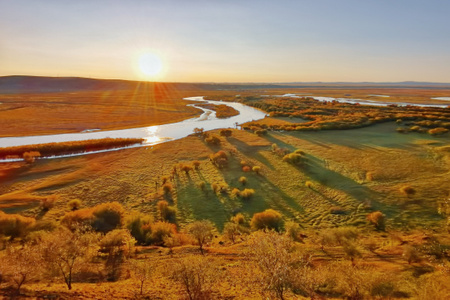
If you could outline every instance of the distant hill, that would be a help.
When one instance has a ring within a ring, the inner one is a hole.
[[[61,92],[67,92],[85,90],[123,90],[136,88],[142,82],[114,79],[98,79],[74,77],[52,77],[30,76],[18,76],[6,76],[0,77],[0,93],[4,94],[15,93],[38,93]],[[172,85],[177,88],[184,89],[227,90],[262,89],[302,88],[319,88],[323,87],[348,88],[382,87],[391,88],[431,88],[435,89],[450,88],[450,83],[417,82],[411,81],[403,82],[381,82],[377,83],[369,82],[298,82],[276,83],[161,83],[163,84]]]

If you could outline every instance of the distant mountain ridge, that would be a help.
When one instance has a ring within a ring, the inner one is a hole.
[[[0,93],[6,94],[11,93],[30,93],[63,92],[71,92],[85,90],[121,90],[134,88],[138,85],[145,82],[116,79],[100,79],[77,77],[53,77],[31,76],[14,75],[0,77]],[[450,83],[419,82],[411,81],[406,81],[402,82],[285,82],[263,83],[228,83],[162,83],[160,84],[175,85],[181,88],[194,88],[210,90],[230,89],[237,90],[241,89],[274,88],[307,88],[336,87],[343,88],[347,87],[356,88],[372,87],[401,88],[418,88],[422,87],[429,88],[450,88]]]

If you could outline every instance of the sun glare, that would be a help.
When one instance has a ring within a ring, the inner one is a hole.
[[[139,58],[139,68],[141,72],[145,75],[150,77],[154,77],[160,74],[163,68],[163,64],[161,58],[157,55],[153,53],[144,53],[146,54],[142,54]]]

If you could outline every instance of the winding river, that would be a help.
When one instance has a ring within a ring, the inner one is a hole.
[[[185,120],[180,122],[146,127],[104,131],[99,131],[99,129],[93,129],[80,133],[73,133],[49,135],[14,137],[8,137],[0,138],[0,147],[6,147],[57,142],[65,142],[107,138],[142,138],[146,141],[141,145],[135,146],[144,146],[153,145],[185,137],[193,133],[194,128],[203,128],[205,131],[222,128],[231,128],[243,123],[264,118],[266,114],[264,112],[237,102],[228,102],[205,100],[201,97],[190,97],[183,100],[192,101],[203,102],[216,105],[225,104],[239,111],[239,115],[224,119],[218,119],[214,111],[212,110],[200,107],[195,104],[187,104],[203,110],[203,114],[198,117]],[[113,149],[96,151],[95,153],[121,149],[130,147],[123,147]],[[60,157],[75,156],[71,155],[56,156]],[[86,153],[81,153],[77,155],[88,154]],[[14,161],[12,160],[2,160],[5,161]]]
[[[243,123],[264,118],[266,115],[264,112],[237,102],[227,102],[208,100],[204,100],[203,97],[190,97],[183,100],[192,101],[203,102],[216,105],[224,104],[230,106],[239,111],[239,115],[224,119],[218,119],[214,111],[206,108],[200,107],[195,104],[187,104],[203,110],[203,114],[198,117],[185,120],[180,122],[167,124],[136,128],[104,131],[100,129],[89,129],[79,133],[73,133],[49,135],[0,138],[0,147],[7,147],[57,142],[65,142],[107,138],[141,138],[145,140],[145,143],[132,146],[82,153],[47,157],[44,158],[52,158],[72,156],[111,151],[127,148],[154,145],[185,137],[193,133],[194,128],[203,128],[205,131],[222,128],[232,128]],[[410,105],[426,107],[440,107],[444,108],[448,105],[400,103],[382,102],[368,100],[310,96],[319,101],[335,101],[354,104],[384,106],[395,104],[400,106],[405,105]],[[278,97],[291,97],[296,98],[305,97],[294,94],[285,94]],[[0,162],[15,161],[21,159],[5,159]]]

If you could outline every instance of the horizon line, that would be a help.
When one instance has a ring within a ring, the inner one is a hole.
[[[241,81],[237,82],[229,81],[163,81],[141,80],[134,79],[114,78],[87,77],[83,76],[57,76],[35,75],[19,75],[16,74],[12,75],[1,75],[0,78],[13,77],[27,77],[50,78],[66,78],[100,80],[113,80],[118,81],[137,82],[160,83],[180,83],[203,84],[435,84],[450,85],[450,82],[422,81],[409,80],[399,81]]]

